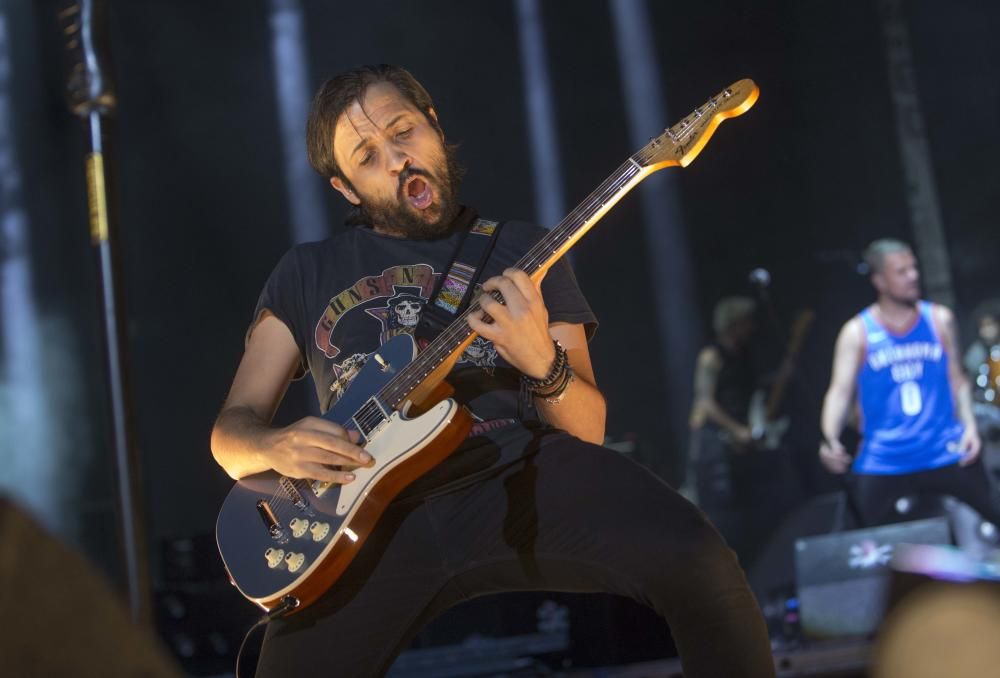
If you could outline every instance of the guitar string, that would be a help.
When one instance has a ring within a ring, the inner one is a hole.
[[[530,273],[541,267],[549,259],[549,252],[555,253],[617,193],[643,171],[632,164],[624,164],[617,169],[519,260],[515,266]],[[390,404],[398,405],[400,396],[411,392],[420,381],[413,382],[414,372],[426,368],[432,370],[455,351],[455,345],[448,346],[457,339],[459,343],[473,333],[467,323],[454,322],[428,348],[421,356],[422,365],[417,368],[418,359],[408,364],[375,396],[385,398]],[[677,145],[684,146],[680,139],[685,135],[693,136],[698,127],[694,121],[685,125],[686,117],[630,156],[628,160],[647,164],[658,152],[657,141],[666,135]],[[365,438],[385,415],[370,399],[353,417]],[[271,498],[275,507],[282,509],[294,507],[294,500],[280,482]],[[697,121],[718,105],[714,97],[692,113]],[[457,320],[466,320],[470,314],[482,309],[477,299]],[[680,135],[673,128],[683,125]],[[286,500],[281,493],[290,495]],[[436,360],[432,366],[426,364]]]
[[[572,218],[594,207],[597,201],[593,201],[588,204],[584,204],[576,209],[545,237],[533,246],[529,251],[518,263],[524,268],[536,265],[534,259],[543,251],[548,251],[557,240],[565,239],[564,226],[571,222]],[[621,177],[612,176],[605,184],[624,184],[632,177],[624,177],[624,183]],[[440,357],[436,353],[434,344],[423,353],[429,356]],[[462,316],[468,315],[470,311],[478,310],[478,304],[474,304],[473,308],[468,309]],[[598,194],[602,193],[602,189],[611,188],[603,185],[593,193]],[[446,329],[445,336],[456,334]],[[465,328],[459,328],[463,334]],[[529,266],[523,266],[525,262]]]
[[[548,258],[548,252],[554,245],[557,250],[616,193],[642,171],[627,163],[610,176],[545,237],[531,249],[517,265],[523,270],[536,271]],[[416,384],[454,351],[454,342],[460,343],[472,333],[470,329],[456,322],[453,326],[458,326],[453,332],[451,328],[446,329],[444,338],[434,342],[424,352],[419,360],[409,364],[378,394],[397,406],[402,396],[412,391]],[[647,164],[659,151],[658,143],[665,134],[678,145],[689,142],[699,129],[697,122],[710,112],[718,107],[718,100],[713,97],[687,117],[695,116],[693,120],[684,119],[667,130],[631,156],[629,161],[638,159]],[[470,313],[480,310],[477,302],[460,317],[465,320]],[[413,377],[419,369],[427,370],[414,381]],[[586,215],[578,225],[573,225],[574,220]],[[546,257],[541,260],[535,259],[544,252]],[[674,131],[678,126],[683,129]]]
[[[548,257],[548,252],[561,246],[617,192],[639,173],[632,164],[625,164],[614,173],[584,201],[527,252],[517,264],[518,269],[536,270]],[[405,367],[379,394],[392,404],[398,404],[399,394],[412,389],[410,379],[416,371],[428,367],[432,369],[454,351],[453,347],[447,345],[450,341],[463,340],[471,334],[471,328],[456,321],[423,352],[419,358]],[[461,315],[460,319],[467,319],[468,315],[481,309],[477,301]],[[586,217],[581,224],[575,226],[574,221],[586,213]],[[539,256],[545,252],[545,259],[539,260]],[[427,364],[436,360],[434,367]]]
[[[603,185],[592,193],[590,198],[577,208],[528,252],[515,266],[533,273],[548,257],[548,251],[559,248],[579,229],[579,225],[574,225],[574,219],[586,214],[583,224],[609,199],[608,189],[613,187],[616,192],[638,174],[633,166],[627,165],[624,172],[620,167],[618,173],[605,181]],[[393,380],[380,394],[391,404],[397,405],[403,395],[412,390],[415,384],[413,377],[417,375],[417,383],[454,351],[454,346],[467,338],[472,332],[467,323],[454,322],[419,358],[402,370],[398,380]],[[459,317],[466,321],[468,316],[480,310],[481,306],[477,301]],[[545,259],[539,259],[544,251]],[[423,374],[415,375],[422,370]]]
[[[537,268],[542,262],[535,260],[543,252],[547,253],[553,245],[560,246],[578,229],[578,225],[569,228],[575,220],[585,214],[584,224],[611,197],[638,174],[634,165],[629,163],[620,167],[571,212],[548,234],[532,247],[518,263],[523,270]],[[398,405],[400,394],[412,390],[414,373],[421,369],[428,367],[428,363],[436,360],[438,364],[453,351],[453,347],[446,345],[457,339],[459,343],[471,334],[471,330],[456,322],[444,332],[444,336],[437,339],[421,354],[421,358],[406,366],[397,377],[378,394],[391,404]],[[461,318],[465,320],[470,313],[481,309],[476,302],[472,307],[462,314]],[[638,155],[642,160],[645,147],[631,157]]]

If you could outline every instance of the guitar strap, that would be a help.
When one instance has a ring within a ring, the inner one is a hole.
[[[441,333],[471,302],[478,282],[489,258],[503,223],[476,218],[464,236],[457,249],[456,254],[446,274],[440,278],[430,299],[424,306],[419,323],[414,333],[418,347],[422,349]]]

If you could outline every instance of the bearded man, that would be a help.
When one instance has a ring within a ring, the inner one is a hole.
[[[603,446],[606,403],[596,384],[587,342],[597,323],[566,262],[556,263],[539,285],[514,265],[546,232],[522,221],[487,221],[457,200],[460,170],[428,92],[403,68],[382,65],[358,68],[325,82],[315,98],[308,125],[308,152],[312,164],[353,207],[348,231],[324,241],[295,247],[281,259],[260,296],[236,376],[211,438],[214,458],[236,480],[271,468],[284,476],[350,485],[357,469],[373,463],[358,434],[324,418],[307,417],[280,429],[269,423],[291,379],[310,372],[323,412],[333,404],[345,358],[375,353],[388,333],[413,329],[412,308],[389,304],[403,294],[426,301],[469,233],[500,230],[482,276],[481,312],[469,317],[468,324],[490,346],[476,345],[478,353],[458,362],[448,379],[477,422],[469,437],[451,456],[407,487],[391,503],[344,574],[315,604],[269,624],[258,670],[260,676],[381,676],[424,623],[461,600],[511,590],[605,591],[629,596],[657,610],[669,623],[688,676],[769,676],[774,671],[764,621],[735,557],[701,512],[648,471]],[[478,354],[496,352],[485,367]]]

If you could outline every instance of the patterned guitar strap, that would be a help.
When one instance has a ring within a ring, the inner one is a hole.
[[[430,300],[424,305],[419,323],[414,334],[418,346],[421,351],[442,332],[473,300],[475,289],[496,242],[502,223],[476,218],[467,231],[447,272],[438,282]]]

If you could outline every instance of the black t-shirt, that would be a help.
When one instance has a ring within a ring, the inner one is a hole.
[[[335,387],[351,369],[395,335],[415,330],[423,307],[456,254],[462,235],[461,229],[439,240],[410,240],[379,234],[369,228],[356,227],[327,240],[295,246],[283,256],[263,288],[254,315],[254,325],[266,308],[289,327],[301,354],[300,378],[307,370],[313,379],[322,411],[328,410],[336,400]],[[523,429],[533,427],[538,418],[533,408],[518,410],[520,373],[504,361],[490,342],[478,336],[456,365],[447,381],[456,388],[455,399],[468,406],[479,421],[521,420]],[[598,322],[578,286],[571,269],[563,258],[549,270],[541,286],[550,321],[584,324],[589,339]],[[547,231],[524,222],[504,222],[480,282],[514,265]],[[457,218],[467,225],[475,213],[466,207]]]

